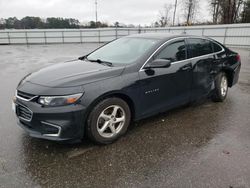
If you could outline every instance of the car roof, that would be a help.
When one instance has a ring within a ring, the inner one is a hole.
[[[188,37],[193,38],[191,37],[196,38],[207,38],[203,36],[197,36],[184,34],[180,34],[164,33],[143,33],[141,34],[135,34],[127,36],[127,37],[132,38],[141,38],[152,39],[165,40],[181,37]]]

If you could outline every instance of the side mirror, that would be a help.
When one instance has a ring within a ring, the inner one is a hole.
[[[146,65],[144,68],[146,69],[157,68],[167,68],[171,66],[171,62],[170,60],[162,59],[156,59]]]

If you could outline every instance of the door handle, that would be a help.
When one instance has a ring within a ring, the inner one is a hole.
[[[189,63],[180,68],[181,71],[185,71],[193,69],[192,68],[192,63]]]

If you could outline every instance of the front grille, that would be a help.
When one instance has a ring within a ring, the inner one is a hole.
[[[37,97],[35,95],[26,93],[25,92],[17,91],[17,97],[27,100],[31,100],[35,97]]]
[[[31,121],[32,117],[33,114],[31,110],[26,107],[22,105],[19,105],[18,103],[16,110],[18,111],[16,112],[18,117],[26,121]]]

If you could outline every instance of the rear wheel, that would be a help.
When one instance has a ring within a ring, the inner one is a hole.
[[[101,144],[108,144],[113,142],[122,136],[126,132],[129,125],[130,124],[131,114],[129,107],[126,102],[121,99],[117,98],[108,98],[97,104],[90,114],[87,124],[87,133],[89,138],[95,142]]]
[[[215,88],[214,92],[212,96],[212,100],[215,102],[223,102],[226,98],[228,91],[228,80],[226,74],[224,72],[220,72],[216,80],[215,81]]]

